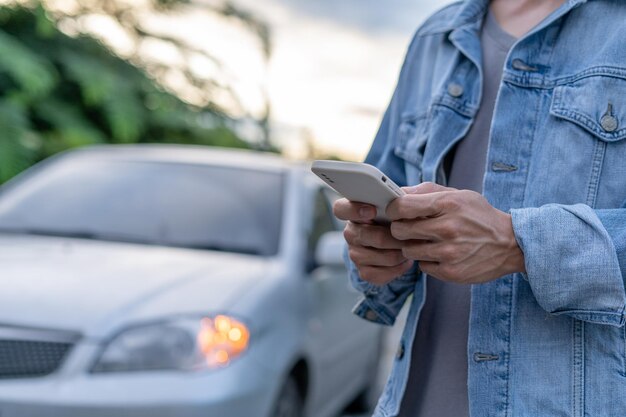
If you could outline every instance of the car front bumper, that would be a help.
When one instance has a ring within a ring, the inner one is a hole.
[[[280,383],[280,375],[273,375],[271,370],[256,366],[244,357],[225,368],[212,371],[191,373],[171,372],[148,372],[97,374],[81,373],[61,373],[41,378],[13,380],[0,380],[0,417],[200,417],[269,417]]]

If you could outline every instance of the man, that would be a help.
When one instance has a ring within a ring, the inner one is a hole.
[[[366,162],[376,165],[409,193],[390,204],[386,213],[394,220],[390,226],[373,224],[374,207],[339,199],[334,208],[336,216],[348,221],[345,231],[353,285],[365,295],[354,311],[368,320],[390,325],[411,293],[409,315],[391,374],[375,412],[375,417],[471,417],[626,416],[626,353],[624,273],[626,269],[626,47],[626,3],[620,0],[470,0],[450,5],[430,18],[418,31],[407,53],[397,88]]]

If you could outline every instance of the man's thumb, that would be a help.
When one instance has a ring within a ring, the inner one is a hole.
[[[408,194],[427,194],[437,192],[450,191],[454,189],[447,187],[431,182],[424,182],[414,186],[402,187],[404,191]]]

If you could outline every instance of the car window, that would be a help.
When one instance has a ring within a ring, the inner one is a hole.
[[[84,158],[73,157],[50,164],[8,188],[0,196],[0,231],[130,242],[271,256],[278,252],[283,200],[283,173],[212,165]]]

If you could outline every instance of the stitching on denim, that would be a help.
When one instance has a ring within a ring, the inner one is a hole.
[[[433,102],[433,106],[440,106],[449,108],[461,115],[468,118],[471,118],[475,116],[477,109],[476,107],[468,104],[465,101],[461,102],[444,96],[439,98],[436,102]]]
[[[520,75],[513,73],[506,69],[503,73],[503,80],[507,83],[526,88],[552,89],[559,86],[563,86],[569,84],[588,78],[596,76],[602,76],[622,79],[626,79],[626,68],[603,66],[598,67],[593,67],[582,72],[574,75],[548,80],[542,75],[527,73]]]
[[[624,321],[624,317],[623,313],[617,312],[583,311],[585,310],[565,310],[561,311],[557,311],[550,314],[557,316],[563,315],[577,316],[581,320],[592,321],[595,323],[603,324],[622,325]]]
[[[596,203],[599,185],[600,175],[603,165],[607,142],[596,140],[590,176],[587,193],[586,204],[594,209]]]
[[[624,140],[626,133],[626,128],[623,128],[614,132],[610,133],[605,132],[599,128],[596,120],[590,118],[585,114],[558,106],[555,104],[552,110],[552,113],[557,116],[578,124],[578,123],[590,131],[595,135],[606,141],[611,141]]]
[[[563,85],[573,83],[579,81],[583,79],[592,77],[597,76],[604,76],[622,79],[626,79],[626,70],[625,68],[609,66],[596,66],[583,71],[577,74],[570,76],[558,78],[553,81],[555,84],[553,85]]]
[[[528,146],[528,150],[529,156],[527,160],[529,161],[526,170],[526,175],[524,181],[525,186],[524,186],[522,198],[523,206],[527,205],[526,204],[526,197],[529,185],[528,179],[532,168],[533,144],[535,140],[539,126],[538,119],[539,121],[540,107],[542,107],[538,105],[535,110],[534,121],[534,126],[533,131],[529,139],[530,142]]]
[[[512,318],[513,312],[513,307],[515,283],[513,276],[510,276],[510,288],[509,286],[510,293],[508,303],[508,315],[507,319],[509,323],[509,331],[506,337],[507,350],[504,354],[504,361],[506,368],[506,384],[505,407],[505,416],[508,417],[509,416],[510,398],[510,362],[511,340],[511,336],[513,329],[513,322]]]
[[[585,351],[585,338],[586,340],[585,331],[586,323],[583,321],[580,329],[582,334],[580,339],[581,347],[582,361],[581,365],[580,386],[580,417],[584,417],[585,415],[585,361],[586,363],[585,356],[586,352]]]
[[[426,115],[416,117],[415,119],[403,121],[398,128],[398,141],[394,149],[394,154],[418,167],[423,159],[423,154],[419,154],[419,148],[427,141],[426,128],[427,130],[426,122],[427,124]],[[408,145],[413,137],[420,137],[416,142],[418,146],[414,149],[409,149]]]
[[[584,341],[584,322],[576,319],[573,320],[572,339],[573,358],[572,377],[573,388],[572,397],[572,417],[584,417]]]

